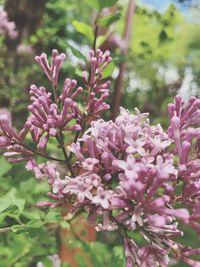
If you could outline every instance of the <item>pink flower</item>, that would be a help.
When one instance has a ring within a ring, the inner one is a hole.
[[[94,171],[93,170],[95,166],[95,165],[99,163],[99,160],[97,159],[92,158],[88,158],[82,162],[82,165],[83,169],[90,171]]]
[[[109,208],[112,194],[112,191],[110,190],[105,190],[101,187],[98,187],[97,191],[97,195],[93,197],[92,202],[95,204],[97,204],[101,206],[102,208],[107,209]]]
[[[135,180],[138,177],[137,172],[138,168],[140,168],[140,164],[136,163],[136,161],[134,157],[135,156],[129,155],[128,156],[126,161],[121,160],[117,160],[113,161],[113,165],[114,165],[123,170],[125,175],[127,179],[131,179]]]
[[[17,38],[18,34],[18,32],[17,32],[15,23],[13,21],[9,21],[8,15],[6,11],[4,10],[0,10],[0,34],[4,36],[8,36],[10,39],[14,39]]]

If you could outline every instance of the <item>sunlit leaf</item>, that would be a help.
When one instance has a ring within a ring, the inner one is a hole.
[[[86,3],[91,7],[97,10],[99,10],[100,9],[99,4],[99,0],[85,0]]]
[[[80,22],[76,20],[73,20],[72,24],[76,30],[78,32],[86,36],[90,42],[91,43],[93,42],[94,38],[94,36],[93,31],[91,26],[83,22]]]
[[[107,78],[111,76],[115,68],[115,66],[114,62],[111,62],[105,69],[103,73],[103,78]]]
[[[106,41],[107,37],[106,35],[101,35],[97,37],[96,46],[99,47]]]

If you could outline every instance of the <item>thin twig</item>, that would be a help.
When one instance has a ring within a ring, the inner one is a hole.
[[[83,208],[80,208],[80,209],[74,212],[72,217],[68,219],[67,220],[67,216],[64,217],[65,221],[69,223],[70,222],[71,222],[80,215],[84,212]]]
[[[98,24],[99,14],[98,12],[95,20],[95,24],[94,22],[95,26],[94,35],[93,48],[94,52],[96,50],[96,46],[98,35],[98,27],[99,29]]]
[[[46,155],[43,154],[33,149],[27,145],[22,142],[16,142],[15,140],[15,144],[21,145],[22,146],[35,154],[44,158],[51,160],[60,162],[65,163],[65,160],[60,159],[56,158]]]
[[[66,164],[68,168],[71,173],[72,176],[74,176],[74,172],[72,167],[68,156],[65,147],[63,135],[61,130],[59,130],[59,132],[56,137],[56,139],[58,142],[60,146],[60,148],[61,148],[65,159],[64,161]],[[57,86],[54,86],[53,84],[53,91],[55,103],[56,103],[58,107],[59,104],[59,101],[57,93]]]
[[[53,93],[55,102],[58,106],[58,104],[59,100],[58,102],[57,90],[57,86],[53,86]]]
[[[94,39],[93,44],[93,49],[95,53],[96,50],[96,46],[98,35],[98,29],[99,29],[98,25],[98,21],[100,13],[97,13],[97,15],[95,21]],[[85,129],[87,121],[88,116],[87,114],[83,120],[82,125],[81,124],[82,129],[81,131],[76,133],[73,143],[77,143],[76,142],[78,139],[79,135],[85,131]],[[85,107],[86,109],[87,104],[89,100],[90,93],[92,92],[92,88],[89,86],[86,87],[86,88],[88,92],[85,103]],[[73,159],[72,158],[73,153],[71,152],[70,151],[69,160]],[[91,71],[89,74],[89,79],[87,80],[90,80],[91,75]]]
[[[65,160],[65,162],[68,168],[71,173],[72,176],[74,176],[74,172],[70,162],[70,158],[68,157],[67,152],[65,148],[63,136],[62,132],[60,131],[58,136],[56,138],[62,150]]]
[[[0,234],[9,232],[13,229],[10,227],[6,227],[4,228],[0,228]]]

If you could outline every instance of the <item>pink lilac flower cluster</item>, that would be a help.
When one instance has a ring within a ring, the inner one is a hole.
[[[168,131],[169,137],[173,139],[176,149],[176,153],[179,159],[178,165],[179,177],[179,182],[182,182],[183,186],[183,190],[181,195],[179,197],[179,202],[183,203],[191,210],[191,214],[189,224],[200,233],[200,226],[197,222],[200,218],[200,153],[199,155],[200,149],[200,100],[192,96],[189,100],[186,106],[184,106],[184,102],[182,101],[181,97],[177,96],[174,104],[169,104],[168,111],[169,109],[170,122],[170,126]]]
[[[18,34],[16,30],[16,26],[15,23],[9,20],[7,13],[5,10],[0,10],[0,35],[7,36],[11,39],[15,39],[16,38]]]
[[[78,87],[75,80],[66,79],[61,94],[58,94],[58,78],[60,70],[65,58],[65,54],[59,54],[57,50],[52,51],[52,63],[49,64],[46,53],[36,57],[36,61],[52,84],[53,94],[49,92],[43,87],[31,86],[30,91],[32,104],[28,108],[31,114],[27,120],[24,127],[19,133],[13,128],[6,115],[0,115],[0,147],[6,149],[5,155],[10,162],[27,161],[26,168],[35,172],[36,178],[41,179],[47,176],[51,191],[47,195],[53,200],[38,203],[38,206],[47,206],[51,207],[64,206],[68,203],[72,204],[71,212],[76,214],[84,210],[88,215],[88,221],[94,224],[97,231],[117,231],[121,237],[123,241],[127,267],[171,266],[177,262],[184,262],[193,267],[200,267],[200,261],[191,257],[200,254],[200,248],[185,247],[173,238],[185,235],[180,229],[181,224],[192,228],[200,233],[200,170],[200,158],[199,154],[200,142],[200,100],[192,96],[186,106],[180,96],[176,96],[174,104],[169,104],[170,127],[165,132],[160,124],[151,125],[147,113],[141,113],[136,108],[134,114],[130,114],[126,109],[121,108],[119,116],[113,121],[104,121],[101,117],[102,112],[109,108],[105,101],[109,94],[109,82],[104,80],[103,72],[111,60],[109,52],[103,52],[99,50],[90,52],[88,72],[83,73],[83,87]],[[48,154],[48,145],[51,138],[55,138],[63,155],[61,159]],[[146,242],[142,247],[134,239],[134,233],[139,233]],[[51,161],[67,165],[66,177],[59,172],[59,166]],[[83,93],[84,109],[79,108],[77,97]],[[30,147],[25,140],[27,135],[32,138],[35,148]],[[37,156],[43,157],[49,160],[41,164],[37,164]],[[69,134],[70,140],[74,135],[74,142],[67,142],[65,137]]]
[[[83,72],[83,79],[89,94],[88,93],[88,98],[86,107],[86,111],[89,115],[90,120],[97,118],[101,115],[102,111],[109,109],[109,105],[104,102],[104,101],[109,95],[109,91],[110,81],[105,81],[103,78],[103,72],[107,66],[111,61],[110,53],[111,52],[107,51],[103,54],[101,50],[97,49],[96,52],[92,51],[90,51],[90,57],[89,61],[90,65],[89,75],[87,72]]]

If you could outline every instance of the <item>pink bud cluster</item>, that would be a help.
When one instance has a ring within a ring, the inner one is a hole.
[[[91,116],[92,119],[97,118],[101,115],[102,111],[109,109],[109,105],[104,102],[107,97],[108,99],[109,93],[109,91],[110,81],[105,81],[103,78],[103,72],[108,65],[111,61],[110,53],[111,52],[107,51],[104,53],[99,49],[98,49],[94,52],[95,51],[90,51],[90,57],[89,64],[90,62],[90,67],[89,76],[87,72],[83,72],[83,79],[89,92],[89,97],[88,102],[86,108],[87,113]],[[99,97],[97,95],[98,93]]]
[[[52,61],[50,65],[47,58],[47,54],[43,53],[39,56],[36,56],[35,59],[36,61],[40,66],[46,75],[49,80],[52,81],[54,86],[57,86],[58,84],[58,76],[62,65],[66,57],[67,56],[63,53],[59,54],[57,50],[55,48],[52,52]]]
[[[151,125],[147,113],[141,113],[136,109],[134,114],[130,114],[126,109],[121,108],[119,116],[113,121],[105,121],[99,117],[101,113],[110,107],[103,101],[108,97],[108,82],[103,79],[103,72],[111,60],[109,52],[104,53],[99,50],[90,53],[89,66],[89,74],[84,73],[83,78],[88,95],[85,104],[85,110],[82,111],[76,101],[76,97],[84,90],[76,84],[75,80],[66,79],[62,93],[57,96],[57,90],[58,76],[64,57],[54,50],[52,54],[52,64],[48,63],[47,56],[43,54],[35,58],[52,84],[54,97],[43,87],[31,86],[30,92],[32,103],[28,108],[31,114],[27,120],[23,129],[18,133],[12,127],[5,115],[0,116],[0,128],[1,132],[0,147],[7,150],[5,156],[12,162],[23,160],[27,161],[26,169],[34,171],[38,179],[47,177],[51,190],[48,194],[52,201],[38,203],[39,206],[64,206],[67,202],[73,205],[71,212],[85,211],[88,215],[88,221],[96,226],[96,231],[117,231],[123,240],[127,267],[170,266],[179,261],[185,262],[190,266],[196,267],[200,266],[200,261],[190,258],[196,254],[200,254],[200,250],[185,246],[175,241],[174,237],[182,237],[185,233],[179,229],[181,224],[192,228],[200,233],[200,174],[200,158],[199,154],[200,134],[199,121],[200,100],[192,96],[186,106],[178,95],[174,104],[169,104],[170,125],[168,131],[164,131],[160,124]],[[47,154],[47,146],[50,138],[55,138],[63,152],[64,159],[53,158]],[[36,160],[37,155],[45,157],[50,160],[62,162],[69,170],[64,178],[59,171],[57,165],[47,162],[37,165]],[[134,239],[134,233],[139,233],[146,241],[145,246],[140,246]],[[26,145],[25,140],[26,134],[30,134],[37,150],[35,150]],[[74,138],[74,142],[66,143],[64,137],[69,132]]]
[[[199,156],[200,148],[200,100],[192,96],[185,107],[183,100],[178,96],[176,96],[174,104],[169,104],[170,127],[168,131],[170,136],[174,141],[175,145],[175,149],[174,154],[177,155],[179,160],[178,165],[179,177],[181,177],[181,181],[183,184],[183,189],[182,193],[179,197],[179,201],[187,206],[191,209],[192,215],[190,218],[190,225],[200,233],[200,224],[196,223],[200,220],[200,154]]]
[[[72,80],[67,78],[64,83],[63,89],[60,95],[57,95],[57,85],[59,72],[65,58],[65,54],[59,54],[55,48],[52,53],[52,63],[48,64],[47,55],[43,53],[40,57],[36,57],[36,62],[40,65],[47,77],[52,82],[53,90],[53,94],[49,92],[43,87],[38,87],[34,84],[30,86],[30,98],[32,103],[27,107],[31,114],[25,123],[23,128],[19,133],[12,127],[11,123],[5,114],[0,116],[0,126],[1,134],[0,147],[8,150],[5,154],[9,161],[14,163],[24,160],[28,162],[27,167],[30,170],[34,170],[38,179],[44,176],[42,171],[43,165],[40,167],[33,166],[36,164],[34,158],[37,155],[62,162],[65,160],[48,157],[47,152],[47,146],[50,138],[55,138],[59,141],[59,145],[63,150],[65,145],[62,137],[69,132],[80,132],[82,129],[81,125],[86,123],[89,116],[85,115],[86,111],[81,111],[76,101],[77,97],[82,93],[83,89],[81,86],[77,87],[77,80]],[[95,58],[98,63],[96,66],[91,66],[94,72],[100,75],[110,59],[108,51],[107,53],[98,52],[96,57],[93,53],[93,62]],[[101,97],[102,98],[99,100],[92,99],[98,103],[95,107],[95,109],[90,111],[90,116],[95,117],[97,110],[97,106],[99,105],[98,115],[108,107],[101,100],[106,97]],[[27,135],[31,136],[32,140],[36,146],[36,150],[31,149],[25,142]],[[88,99],[87,106],[92,105],[88,94]],[[66,161],[67,154],[65,154],[65,159]],[[101,67],[101,70],[95,70]],[[95,95],[96,91],[92,94]]]
[[[15,39],[16,38],[18,34],[16,30],[16,26],[15,23],[9,20],[7,13],[5,10],[0,10],[0,35],[7,36],[11,39]]]
[[[19,133],[17,133],[15,129],[12,127],[10,118],[11,117],[4,113],[0,115],[0,147],[1,149],[5,149],[8,151],[4,153],[5,158],[6,156],[8,160],[8,161],[14,163],[14,162],[18,162],[22,160],[29,160],[33,155],[32,151],[31,151],[27,149],[23,146],[18,143],[21,139],[22,140],[24,135],[27,130],[27,125],[25,125],[24,129]]]
[[[61,130],[61,132],[68,131],[81,131],[80,121],[81,117],[81,113],[77,104],[73,99],[74,98],[69,98],[68,91],[76,89],[74,95],[78,95],[82,90],[82,88],[75,89],[76,85],[76,81],[72,80],[66,79],[63,91],[63,94],[59,98],[59,105],[51,101],[51,93],[47,93],[45,88],[43,87],[38,88],[36,85],[32,85],[30,89],[30,93],[33,103],[27,107],[32,114],[26,123],[31,126],[31,131],[34,141],[38,143],[37,146],[39,150],[45,153],[47,144],[50,136],[55,138]],[[66,126],[73,121],[71,120],[75,120],[77,123],[69,126]]]

